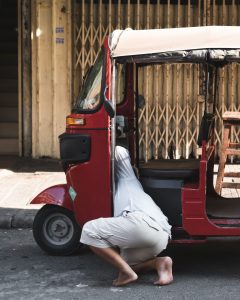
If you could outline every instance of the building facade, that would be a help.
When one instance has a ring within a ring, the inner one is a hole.
[[[20,0],[6,1],[0,0],[1,16],[0,21],[2,25],[0,32],[2,39],[0,50],[0,154],[14,154],[37,157],[59,157],[58,137],[65,129],[65,117],[70,112],[81,86],[82,78],[91,64],[93,64],[105,37],[116,28],[124,29],[130,27],[134,29],[163,28],[215,25],[240,26],[240,0],[79,0]],[[140,134],[140,148],[163,149],[162,153],[155,151],[164,157],[168,157],[169,149],[174,148],[178,157],[189,157],[196,154],[196,142],[199,125],[203,111],[203,102],[201,82],[201,71],[196,65],[173,65],[148,67],[142,70],[139,80],[139,89],[147,102],[139,114]],[[240,103],[239,66],[234,64],[222,69],[219,83],[218,106],[218,116],[216,133],[218,146],[221,141],[221,114],[226,110],[239,110]],[[239,134],[236,130],[233,134],[233,139],[238,140]]]

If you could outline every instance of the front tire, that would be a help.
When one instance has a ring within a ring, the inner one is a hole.
[[[62,207],[53,205],[46,205],[41,208],[35,217],[33,224],[33,235],[35,240],[41,249],[48,253],[52,255],[68,255],[74,252],[79,249],[80,243],[81,229],[77,223],[74,216],[72,212]]]

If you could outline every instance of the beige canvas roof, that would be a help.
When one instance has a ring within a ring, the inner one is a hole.
[[[111,56],[115,58],[120,57],[156,53],[186,50],[205,49],[240,49],[240,26],[205,26],[203,27],[173,28],[169,29],[131,30],[133,29],[119,30],[115,30],[111,35],[109,39],[109,45],[111,52]]]

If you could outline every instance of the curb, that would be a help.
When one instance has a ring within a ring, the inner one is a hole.
[[[33,223],[36,213],[37,215],[38,210],[36,209],[19,209],[1,208],[0,211],[0,229],[4,229],[23,228],[32,228]]]

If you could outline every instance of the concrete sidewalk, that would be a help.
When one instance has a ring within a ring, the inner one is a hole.
[[[31,200],[42,191],[48,187],[57,184],[66,183],[65,175],[58,160],[48,159],[30,159],[11,156],[0,156],[0,228],[22,228],[31,227],[33,222],[34,217],[38,210],[43,205],[30,205]]]
[[[65,175],[61,167],[59,160],[49,159],[38,159],[22,158],[11,156],[0,156],[0,228],[24,228],[31,227],[35,216],[38,210],[43,205],[30,205],[31,200],[46,188],[58,184],[66,183]],[[234,189],[223,189],[222,196],[229,198],[236,197],[240,197],[240,190]],[[239,172],[239,164],[237,165],[226,165],[226,171],[230,171]],[[216,180],[216,176],[218,168],[218,164],[214,166],[214,183]],[[226,178],[226,180],[233,182],[233,178]],[[234,182],[240,182],[240,179],[234,179]]]

